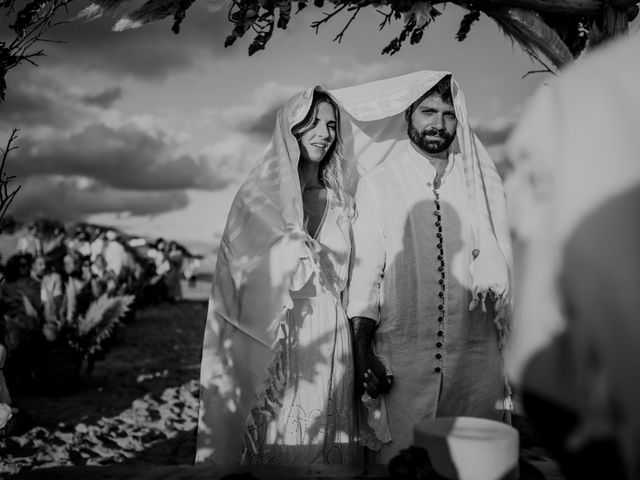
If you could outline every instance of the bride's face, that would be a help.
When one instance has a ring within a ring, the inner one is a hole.
[[[317,106],[315,118],[312,121],[311,127],[302,134],[298,140],[301,156],[301,161],[316,163],[321,162],[335,141],[336,135],[336,119],[333,106],[329,103],[322,101]]]

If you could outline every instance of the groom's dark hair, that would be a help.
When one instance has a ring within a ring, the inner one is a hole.
[[[416,105],[418,105],[426,98],[432,96],[436,96],[442,99],[444,102],[453,104],[453,98],[451,88],[451,75],[446,75],[436,84],[429,90],[414,102],[405,111],[405,118],[408,122]]]

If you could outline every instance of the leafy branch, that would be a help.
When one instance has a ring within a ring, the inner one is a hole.
[[[24,3],[16,0],[0,1],[0,6],[4,11],[4,19],[10,20],[13,16],[13,23],[8,26],[13,32],[13,39],[9,41],[0,40],[0,101],[4,101],[6,89],[6,73],[24,61],[37,67],[36,58],[44,55],[44,50],[38,47],[39,43],[55,42],[44,37],[50,29],[67,22],[55,20],[57,12],[63,8],[68,14],[67,6],[73,0],[34,0],[27,2],[21,9],[17,4]]]
[[[411,44],[420,44],[425,29],[440,13],[435,6],[452,3],[467,11],[460,23],[456,36],[461,42],[466,39],[472,27],[483,13],[493,20],[508,38],[519,44],[525,52],[552,71],[556,70],[571,62],[586,49],[626,32],[630,23],[640,10],[636,0],[399,0],[330,0],[334,10],[322,13],[323,17],[310,24],[318,34],[319,28],[342,14],[349,14],[349,18],[333,39],[340,43],[360,11],[368,6],[374,8],[383,16],[378,26],[380,31],[395,21],[404,21],[402,31],[383,49],[383,53],[392,55],[398,52],[407,41]],[[296,14],[311,5],[321,9],[325,4],[324,0],[230,0],[228,19],[234,26],[224,45],[228,47],[251,30],[255,34],[249,47],[249,56],[265,48],[276,28],[286,29],[291,19],[293,7],[297,6]],[[125,16],[129,29],[174,14],[174,20],[182,19],[187,8],[191,6],[192,0],[149,1]],[[130,0],[93,0],[92,5],[101,10],[115,10]]]

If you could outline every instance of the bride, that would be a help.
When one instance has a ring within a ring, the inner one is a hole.
[[[296,95],[279,111],[274,134],[264,159],[256,166],[240,189],[232,205],[221,242],[205,331],[201,372],[201,393],[196,462],[213,461],[219,464],[318,464],[355,463],[357,459],[356,432],[353,403],[353,361],[350,331],[342,300],[347,281],[351,254],[351,221],[354,200],[345,192],[343,175],[346,165],[342,154],[339,109],[330,96],[317,86]]]

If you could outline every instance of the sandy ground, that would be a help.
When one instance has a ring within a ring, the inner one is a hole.
[[[98,362],[91,376],[83,375],[77,389],[66,396],[54,396],[41,392],[12,391],[14,403],[20,410],[16,427],[11,436],[0,438],[0,476],[17,472],[23,469],[49,467],[57,465],[103,465],[123,462],[164,464],[191,463],[195,450],[195,440],[199,369],[202,335],[206,314],[206,303],[201,300],[189,300],[174,304],[164,304],[139,312],[135,321],[118,329],[115,344],[104,361]],[[202,297],[203,287],[194,291],[184,290],[188,297]]]
[[[203,282],[194,289],[184,289],[188,300],[175,304],[164,304],[139,312],[135,321],[119,329],[115,344],[105,360],[97,363],[91,376],[84,375],[75,391],[63,397],[34,392],[13,392],[14,404],[20,408],[19,422],[10,436],[0,436],[0,478],[31,469],[70,465],[110,465],[122,463],[134,465],[163,465],[192,464],[195,451],[199,367],[202,335],[206,314],[206,297],[209,286]],[[521,422],[521,456],[540,469],[547,479],[561,479],[557,468],[537,442],[525,422]]]

